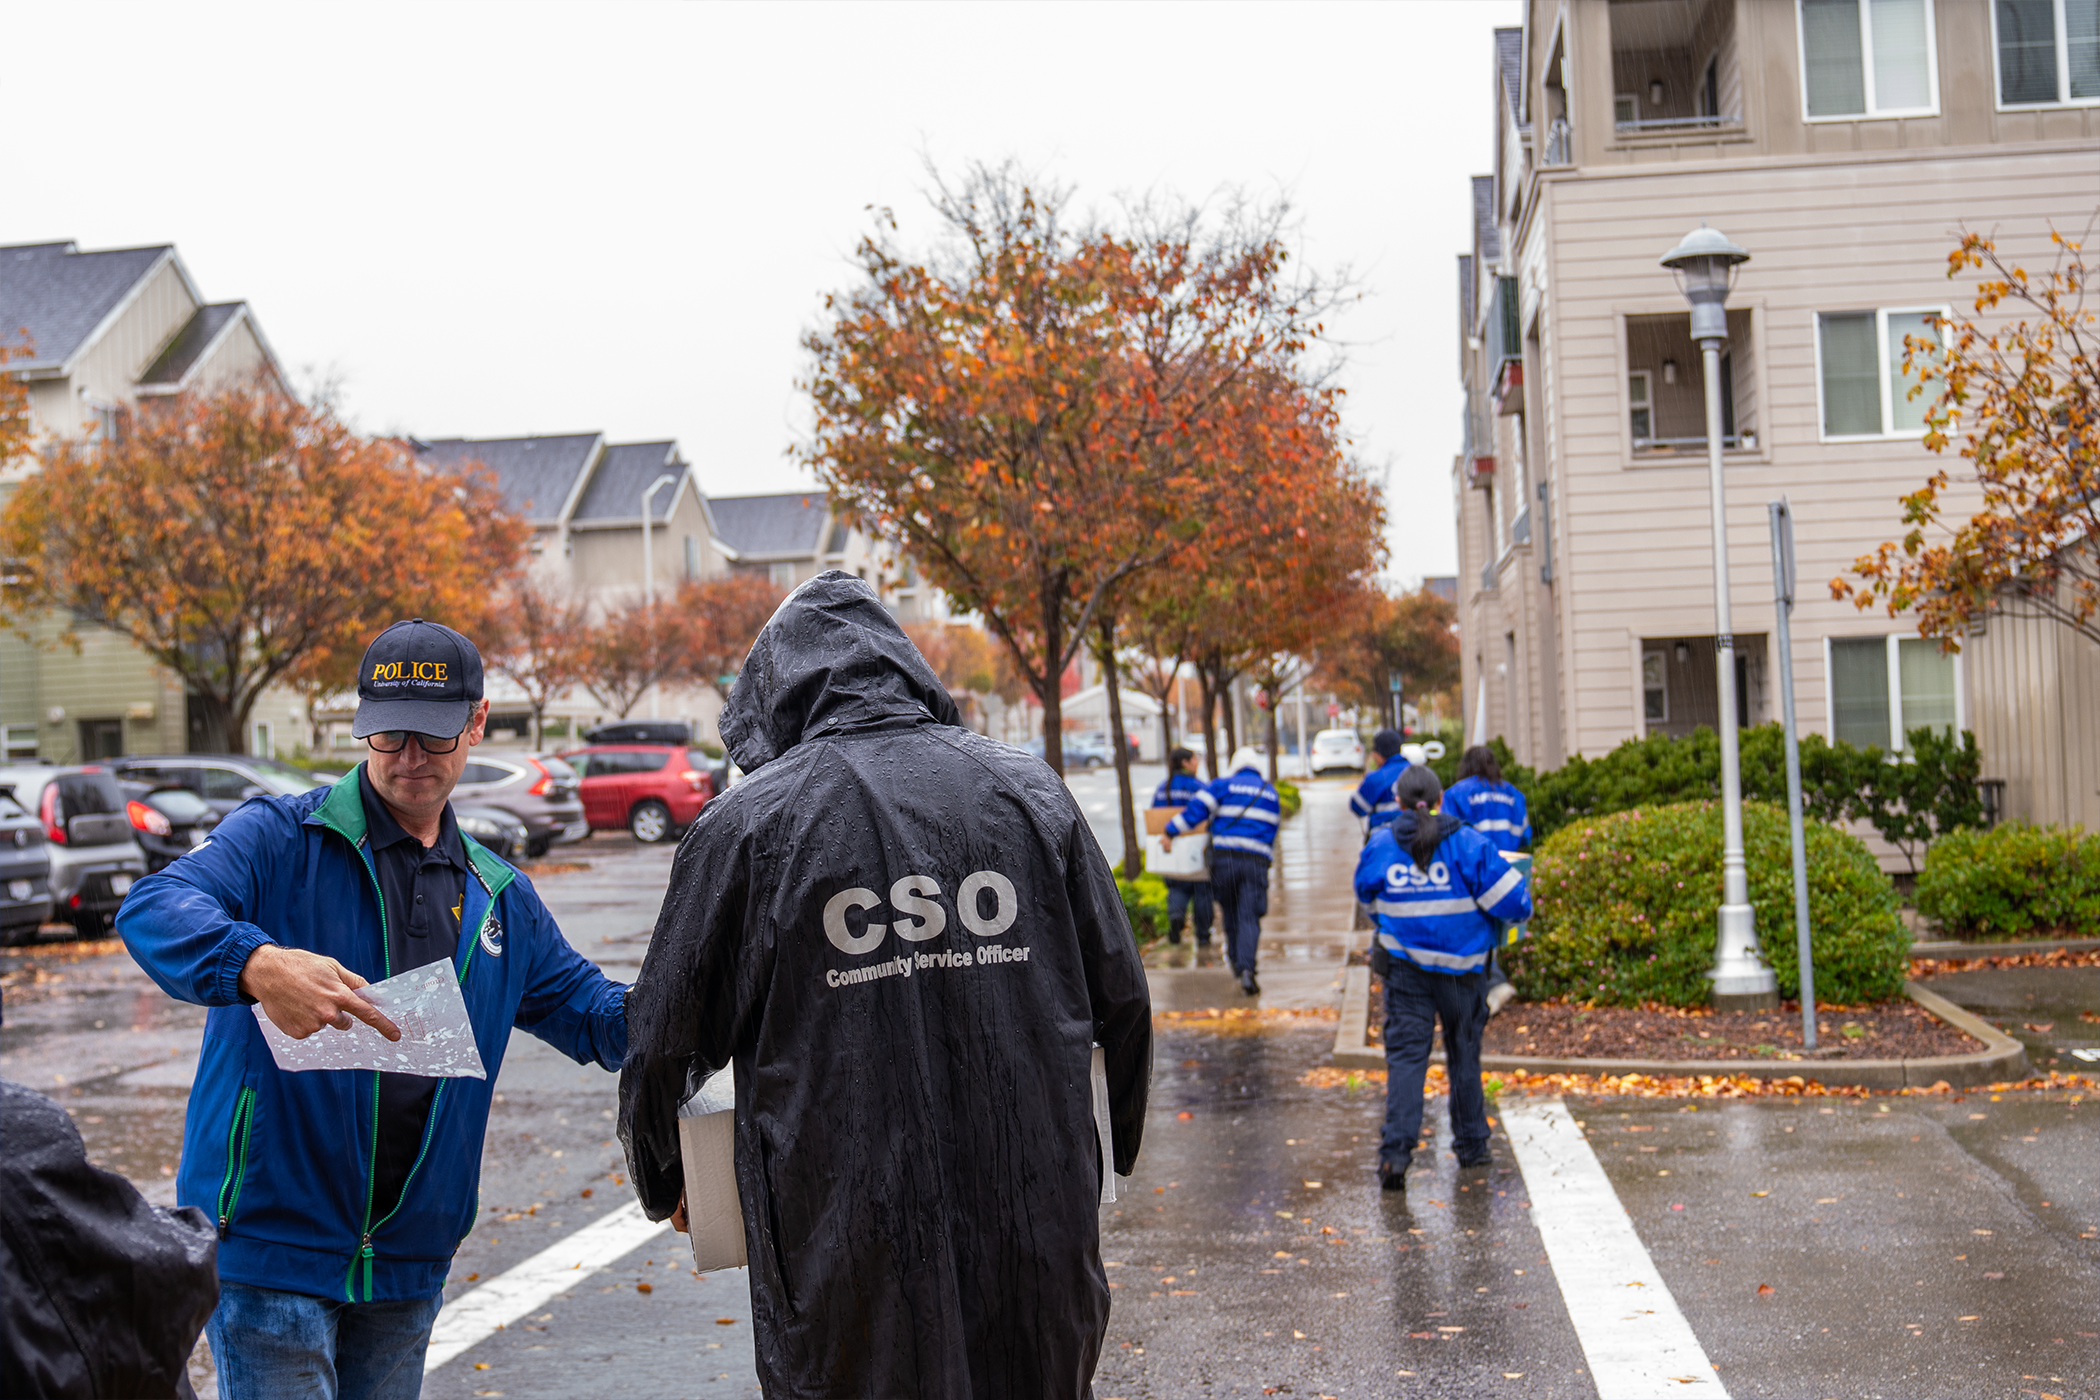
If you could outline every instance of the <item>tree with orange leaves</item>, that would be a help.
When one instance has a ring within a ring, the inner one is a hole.
[[[757,636],[778,608],[785,593],[761,573],[733,572],[719,576],[681,584],[675,606],[687,629],[683,655],[684,674],[713,689],[724,701]]]
[[[44,449],[42,468],[18,487],[0,514],[0,552],[20,564],[18,582],[0,601],[18,631],[38,608],[63,609],[127,637],[155,661],[180,675],[237,752],[244,743],[251,709],[266,688],[322,662],[354,664],[365,642],[386,623],[409,614],[440,618],[471,632],[485,614],[486,594],[519,560],[529,527],[505,510],[493,482],[482,473],[430,473],[399,442],[359,437],[331,413],[257,386],[203,396],[183,395],[125,414],[112,441],[55,440]]]
[[[1954,652],[1970,626],[2002,608],[2025,608],[2100,643],[2100,315],[2086,301],[2092,270],[2083,260],[2083,244],[2051,231],[2056,264],[2039,278],[2005,259],[1991,239],[1971,232],[1949,256],[1948,276],[1985,269],[1974,302],[1975,317],[1946,318],[1932,337],[1905,336],[1905,370],[1918,381],[1908,392],[1913,400],[1939,387],[1925,418],[1927,449],[1943,453],[1958,440],[1982,495],[1983,509],[1957,525],[1947,520],[1951,478],[1944,468],[1901,502],[1908,534],[1855,561],[1856,584],[1841,576],[1830,581],[1833,598],[1851,597],[1862,610],[1880,601],[1891,615],[1914,608],[1920,632]],[[1976,320],[2002,307],[2025,308],[2033,318],[1989,331]]]
[[[1390,705],[1389,677],[1400,673],[1407,694],[1423,698],[1446,691],[1458,683],[1461,657],[1455,605],[1424,587],[1398,593],[1374,584],[1362,588],[1334,609],[1334,622],[1320,650],[1320,677],[1341,699],[1365,709],[1386,712]]]
[[[895,244],[892,218],[857,251],[863,283],[826,301],[832,324],[807,336],[815,430],[803,453],[843,511],[914,558],[926,575],[1000,639],[1044,707],[1045,758],[1062,772],[1062,679],[1118,588],[1204,535],[1213,519],[1264,490],[1258,460],[1306,451],[1304,420],[1248,383],[1264,371],[1296,383],[1332,292],[1315,279],[1292,279],[1279,211],[1231,207],[1220,220],[1156,206],[1131,209],[1124,231],[1068,228],[1060,191],[1037,191],[1011,167],[974,169],[961,188],[940,187],[935,206],[949,236],[931,258],[915,262]]]
[[[0,344],[0,468],[4,468],[28,449],[31,433],[31,423],[28,387],[19,377],[6,371],[5,367],[9,360],[30,358],[34,352],[24,328],[20,333],[21,338],[16,344]]]
[[[500,595],[480,647],[489,667],[519,686],[531,714],[531,746],[540,749],[546,710],[555,699],[581,680],[585,667],[583,651],[588,631],[588,611],[585,602],[557,585],[522,574]]]

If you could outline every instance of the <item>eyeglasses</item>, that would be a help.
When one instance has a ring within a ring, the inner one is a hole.
[[[410,731],[381,731],[368,736],[366,741],[371,749],[379,753],[390,754],[401,752],[410,738],[414,738],[424,753],[431,755],[442,755],[452,753],[459,745],[460,735],[436,736]]]

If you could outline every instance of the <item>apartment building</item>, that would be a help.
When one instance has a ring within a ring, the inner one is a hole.
[[[2034,622],[1998,618],[1951,657],[1899,619],[1831,600],[1825,583],[1881,542],[1902,536],[1899,498],[1953,459],[1929,453],[1901,365],[1903,336],[1924,334],[1929,312],[1970,309],[1974,278],[1946,278],[1946,255],[1964,228],[1985,231],[2030,267],[2049,256],[2049,229],[2081,233],[2100,208],[2100,39],[2090,0],[1530,0],[1523,27],[1495,32],[1495,171],[1474,180],[1474,246],[1458,259],[1463,440],[1454,468],[1466,718],[1541,767],[1651,733],[1684,734],[1719,717],[1702,354],[1689,337],[1687,306],[1658,259],[1704,221],[1750,251],[1730,299],[1720,388],[1739,714],[1751,725],[1779,716],[1767,502],[1785,496],[1795,512],[1801,588],[1792,626],[1797,702],[1805,730],[1886,748],[1924,724],[1974,729],[2013,817],[2100,825],[2100,657],[2093,646]]]
[[[713,498],[714,519],[733,555],[736,570],[764,573],[775,586],[787,591],[829,569],[849,571],[869,582],[904,625],[945,620],[947,614],[942,596],[919,576],[911,560],[884,546],[834,513],[824,491]]]
[[[283,386],[283,370],[246,302],[208,302],[172,245],[93,250],[67,241],[0,247],[0,340],[14,345],[25,332],[33,353],[6,366],[28,386],[34,436],[95,438],[113,431],[120,410],[156,396],[222,387],[260,376]],[[225,746],[178,676],[155,663],[122,635],[68,618],[52,616],[33,624],[30,638],[0,633],[0,761],[78,762],[128,753],[217,749]],[[298,742],[305,722],[296,695],[272,690],[251,714],[250,752],[265,753]],[[35,456],[0,465],[0,495],[37,467]],[[68,630],[79,638],[79,650],[59,640]]]

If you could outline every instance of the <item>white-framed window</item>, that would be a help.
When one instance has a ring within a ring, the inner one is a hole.
[[[1826,675],[1829,683],[1831,739],[1860,747],[1877,746],[1892,754],[1904,750],[1908,731],[1930,727],[1950,734],[1966,726],[1960,655],[1943,653],[1937,640],[1893,634],[1854,638],[1832,637],[1825,640]]]
[[[1615,126],[1633,126],[1639,121],[1639,100],[1636,94],[1620,94],[1614,96],[1614,118]]]
[[[792,589],[795,582],[795,565],[791,562],[775,562],[768,567],[769,582],[775,587],[785,589]]]
[[[1664,653],[1656,651],[1642,653],[1641,663],[1644,715],[1645,722],[1651,725],[1667,723],[1669,716],[1667,677],[1667,661]]]
[[[1905,336],[1935,337],[1934,318],[1945,318],[1950,310],[1943,305],[1818,313],[1816,342],[1821,434],[1823,440],[1919,437],[1924,433],[1926,415],[1934,397],[1930,391],[1911,397],[1916,380],[1904,371]]]
[[[1932,0],[1796,0],[1805,116],[1810,121],[1930,115],[1938,112],[1935,32]]]
[[[1991,10],[1998,107],[2023,108],[2065,105],[2100,105],[2100,0],[1993,0]]]
[[[252,756],[267,758],[275,757],[272,741],[272,728],[268,722],[255,722],[252,727],[252,742],[250,752]]]
[[[38,752],[38,728],[34,723],[5,725],[4,734],[5,760],[9,762],[34,761]]]
[[[1639,370],[1629,372],[1628,386],[1629,424],[1632,438],[1637,446],[1654,438],[1654,427],[1651,371]]]

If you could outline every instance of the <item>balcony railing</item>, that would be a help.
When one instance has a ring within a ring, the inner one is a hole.
[[[1709,444],[1705,434],[1691,437],[1637,438],[1633,441],[1635,452],[1663,453],[1704,452]],[[1752,430],[1744,433],[1724,435],[1722,439],[1724,449],[1756,449],[1756,432]]]
[[[1652,134],[1682,131],[1716,130],[1742,124],[1741,114],[1724,115],[1671,117],[1615,122],[1615,131],[1621,134]]]
[[[1551,166],[1572,164],[1572,134],[1569,122],[1563,117],[1556,118],[1550,123],[1545,147],[1544,164]]]

